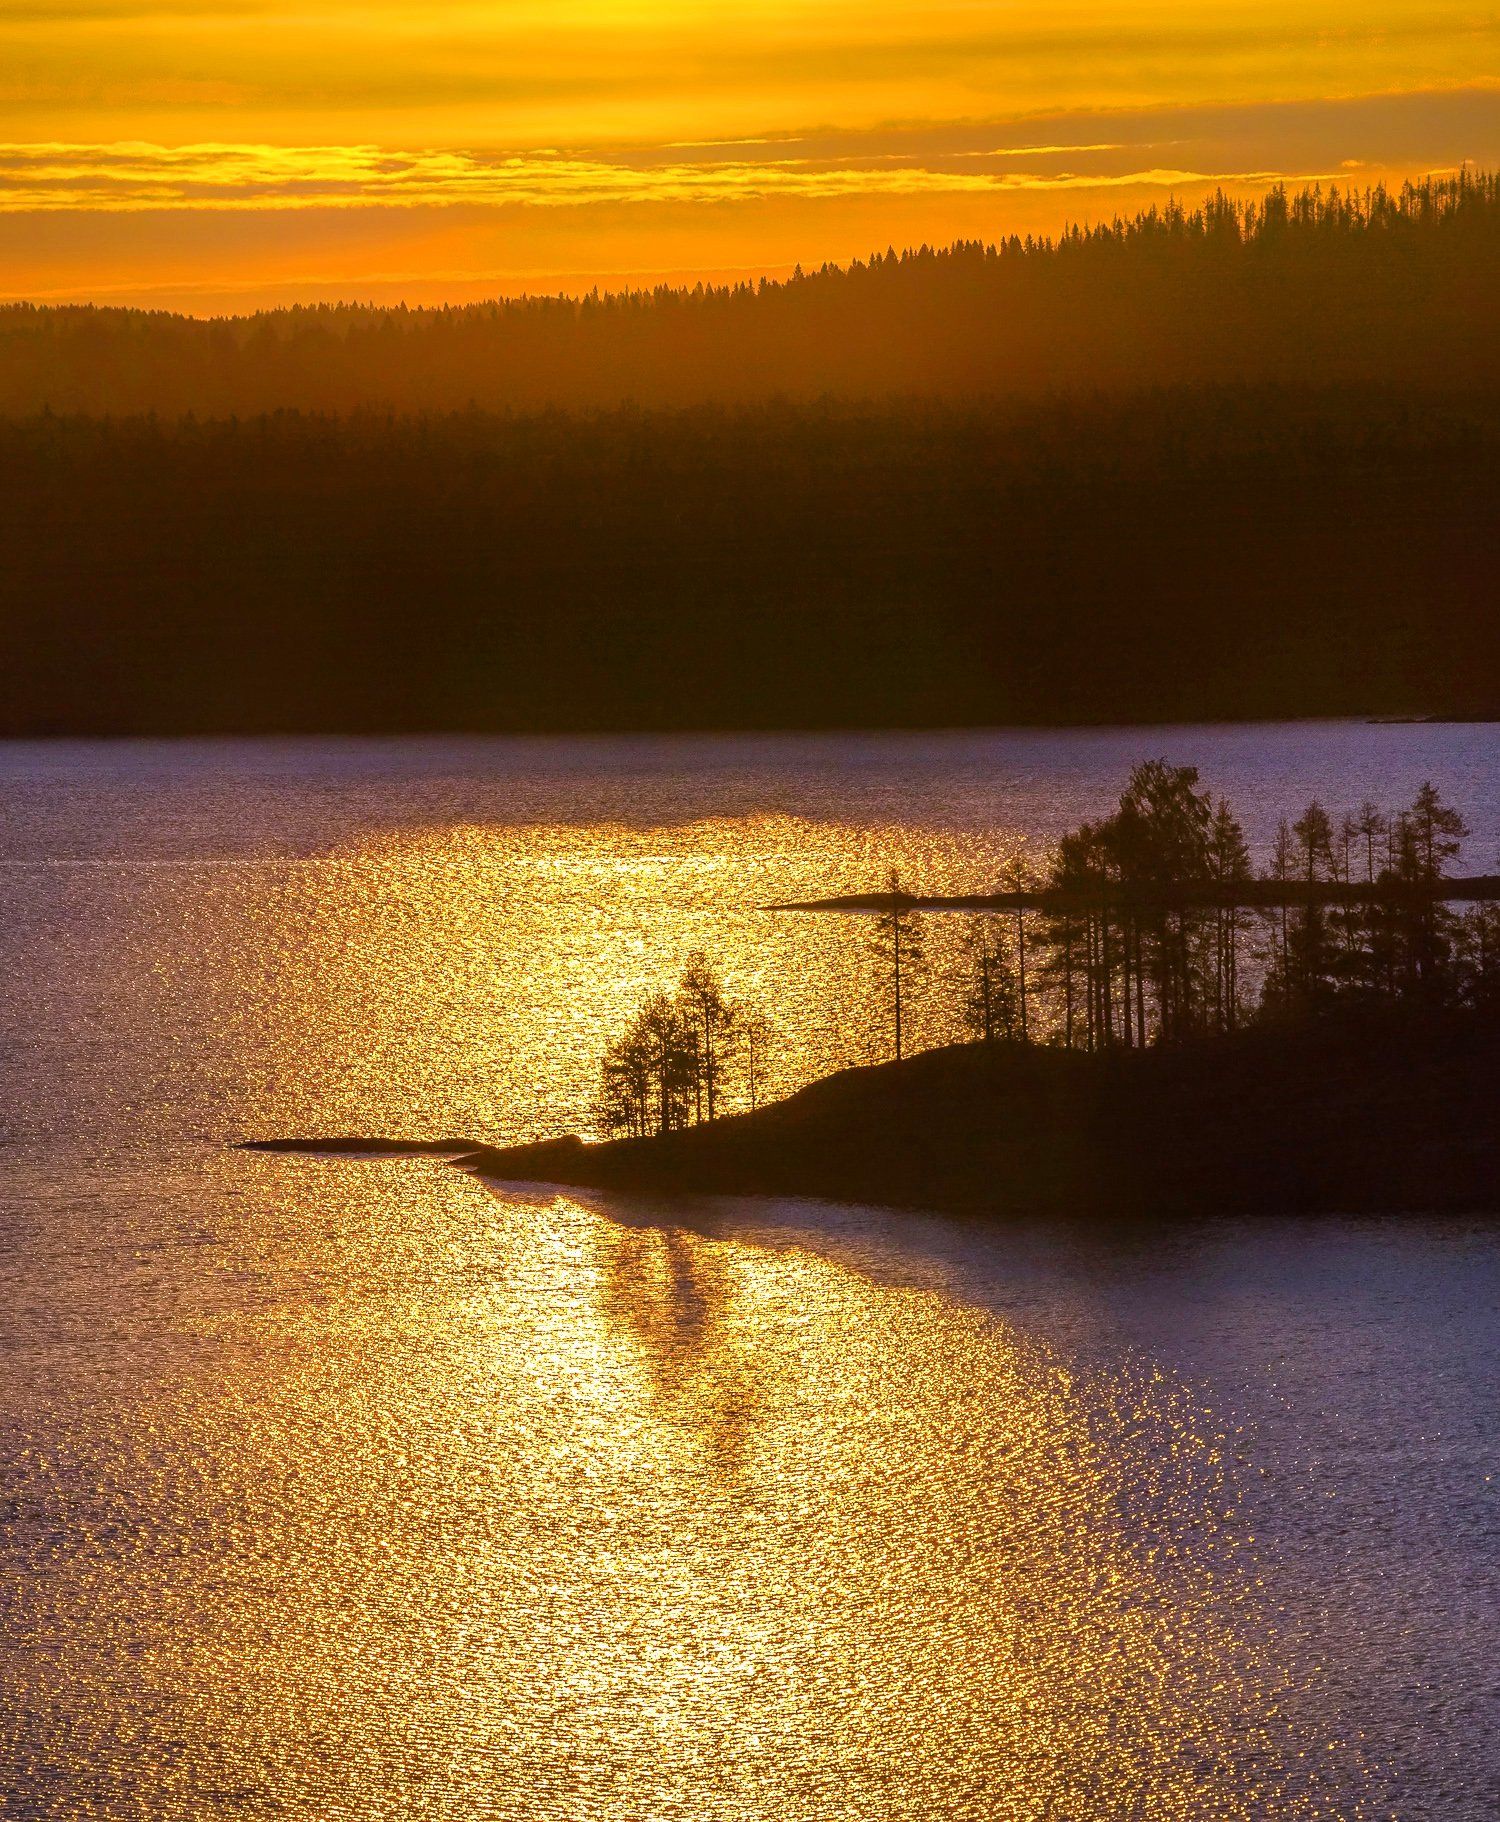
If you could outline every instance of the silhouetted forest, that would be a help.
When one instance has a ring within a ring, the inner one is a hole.
[[[977,404],[902,402],[573,415],[320,418],[290,414],[237,422],[43,417],[0,424],[0,733],[916,725],[1418,712],[1489,713],[1500,707],[1500,392],[1230,386]]]
[[[1281,822],[1262,884],[1286,890],[1281,902],[1254,905],[1256,875],[1244,831],[1227,801],[1199,788],[1198,769],[1152,760],[1135,767],[1113,814],[1064,834],[1038,877],[1017,877],[1006,889],[1038,885],[1053,896],[1050,911],[980,916],[972,927],[964,978],[968,1027],[983,1042],[1046,1040],[1098,1052],[1231,1033],[1255,1017],[1287,1023],[1346,1009],[1402,1005],[1428,1010],[1466,1008],[1492,1019],[1500,1012],[1500,906],[1484,899],[1458,911],[1442,897],[1470,829],[1429,781],[1407,807],[1389,812],[1372,800],[1336,815],[1317,799]],[[920,931],[921,917],[897,886],[880,922]]]
[[[1268,864],[1257,876],[1243,828],[1227,801],[1201,788],[1198,769],[1151,759],[1134,767],[1113,813],[1063,834],[1039,866],[1021,857],[1009,864],[1001,892],[1012,902],[965,912],[957,960],[933,976],[927,945],[928,906],[970,906],[974,900],[918,901],[891,869],[884,894],[779,906],[780,911],[858,910],[868,915],[869,943],[894,1062],[903,1059],[903,1027],[912,999],[956,998],[969,1035],[988,1046],[1047,1046],[1099,1054],[1187,1044],[1267,1023],[1286,1031],[1316,1019],[1471,1014],[1500,1027],[1500,880],[1453,876],[1470,829],[1429,781],[1408,806],[1388,812],[1370,798],[1337,816],[1316,798],[1279,826]],[[610,1135],[664,1134],[757,1106],[771,1026],[757,1007],[732,999],[706,955],[691,955],[676,992],[650,995],[602,1058],[598,1124]],[[1459,911],[1452,895],[1473,892]]]
[[[1163,212],[1049,241],[917,250],[775,284],[431,311],[314,308],[215,323],[112,309],[0,310],[0,733],[902,725],[1418,712],[1491,713],[1500,705],[1500,352],[1500,182],[1468,177],[1360,197],[1322,194]]]
[[[1193,212],[1175,206],[1048,240],[924,247],[775,282],[569,299],[534,298],[452,309],[299,308],[216,322],[122,309],[18,307],[0,311],[0,414],[59,413],[250,415],[286,408],[316,411],[584,408],[754,402],[777,397],[959,396],[1232,381],[1449,387],[1500,382],[1494,315],[1500,288],[1500,181],[1470,174],[1386,193],[1274,192],[1262,204],[1238,205],[1222,197]]]

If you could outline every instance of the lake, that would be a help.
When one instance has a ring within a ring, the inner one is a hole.
[[[1113,799],[1137,759],[1193,761],[1241,813],[1258,851],[1306,801],[1403,803],[1429,776],[1470,820],[1469,867],[1492,870],[1500,840],[1500,731],[1488,726],[1298,726],[760,738],[17,744],[0,748],[0,1462],[0,1814],[18,1817],[594,1818],[1489,1817],[1500,1797],[1496,1399],[1500,1250],[1491,1221],[1203,1220],[1164,1236],[976,1226],[871,1208],[496,1191],[434,1160],[338,1160],[236,1152],[243,1137],[340,1130],[515,1140],[592,1127],[599,1049],[700,948],[773,1023],[772,1088],[887,1054],[885,1006],[860,919],[767,913],[770,901],[878,886],[891,864],[918,890],[973,890]],[[956,921],[943,923],[914,1016],[923,1042],[957,1034]]]

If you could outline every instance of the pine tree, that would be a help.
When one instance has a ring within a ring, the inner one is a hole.
[[[895,1056],[899,1060],[903,1057],[910,987],[925,969],[925,935],[920,916],[916,913],[910,895],[904,891],[898,869],[892,867],[887,876],[888,903],[877,915],[871,940],[873,954],[889,971]]]

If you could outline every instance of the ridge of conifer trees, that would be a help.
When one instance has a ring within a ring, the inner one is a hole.
[[[303,305],[210,321],[136,308],[16,305],[0,308],[0,417],[39,413],[240,417],[284,410],[311,412],[585,409],[917,394],[960,396],[1082,388],[1256,381],[1473,387],[1500,382],[1491,300],[1500,290],[1500,176],[1467,170],[1390,189],[1312,188],[1242,202],[1220,193],[1193,208],[1177,202],[1060,234],[915,248],[758,282],[566,296],[528,296],[460,306]]]

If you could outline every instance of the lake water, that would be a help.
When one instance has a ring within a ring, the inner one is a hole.
[[[1472,868],[1492,869],[1500,836],[1500,732],[1490,727],[1299,727],[791,739],[9,746],[0,750],[0,1814],[10,1817],[595,1818],[1490,1817],[1500,1799],[1496,1399],[1500,1250],[1491,1222],[1215,1221],[1135,1240],[807,1203],[675,1202],[495,1191],[439,1163],[275,1157],[232,1150],[246,1135],[349,1130],[520,1138],[589,1127],[599,1046],[698,947],[775,1023],[775,1087],[884,1053],[888,1038],[859,920],[765,913],[770,900],[874,886],[894,863],[918,889],[973,888],[1112,798],[1139,757],[1194,760],[1263,844],[1309,797],[1401,803],[1429,776],[1470,818]],[[916,1012],[927,1041],[954,1031],[949,924]]]

